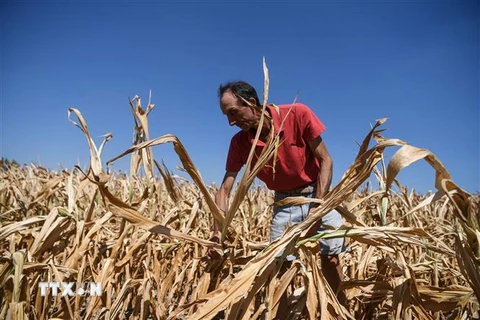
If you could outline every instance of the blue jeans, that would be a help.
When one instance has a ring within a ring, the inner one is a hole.
[[[309,203],[302,205],[274,206],[271,226],[270,237],[271,242],[281,237],[287,227],[301,222],[305,220],[313,203]],[[342,238],[336,238],[332,239],[320,239],[320,255],[337,255],[345,250],[344,239]],[[337,228],[343,224],[342,215],[335,210],[332,210],[322,218],[322,226],[326,225]],[[275,192],[275,196],[274,201],[277,202],[287,197],[296,196],[301,196],[311,198],[315,197],[315,190],[312,188],[306,192]],[[317,232],[328,230],[328,228],[320,227]]]

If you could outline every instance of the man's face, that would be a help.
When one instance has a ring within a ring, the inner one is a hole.
[[[228,89],[222,96],[220,100],[220,106],[223,114],[227,116],[228,121],[231,126],[236,125],[244,131],[248,131],[253,128],[255,130],[258,124],[257,118],[254,112],[254,107],[247,106]]]

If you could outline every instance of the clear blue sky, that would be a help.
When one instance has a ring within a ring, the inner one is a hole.
[[[324,140],[334,160],[334,184],[338,182],[358,151],[357,142],[362,140],[376,119],[387,117],[385,137],[400,138],[415,146],[429,149],[438,156],[460,186],[471,192],[479,191],[479,105],[480,1],[457,1],[444,1],[252,2],[228,2],[224,1],[145,3],[83,2],[4,2],[0,3],[1,37],[1,156],[23,163],[35,162],[52,169],[88,164],[89,151],[83,134],[67,120],[67,108],[74,107],[81,111],[97,144],[101,142],[101,135],[111,132],[114,138],[107,144],[102,161],[107,161],[130,147],[133,134],[133,120],[127,98],[138,94],[146,107],[150,88],[156,105],[149,118],[151,138],[169,133],[177,135],[184,144],[207,183],[220,182],[224,173],[225,159],[230,139],[238,129],[229,126],[218,106],[217,85],[229,80],[242,79],[255,85],[260,94],[263,89],[262,57],[265,56],[270,72],[270,102],[281,104],[291,102],[299,90],[299,101],[310,106],[327,126]],[[399,175],[400,182],[421,192],[434,189],[434,171],[423,161],[408,168]],[[179,162],[170,144],[154,148],[155,159],[164,161],[173,172]],[[127,171],[129,159],[115,161],[114,168]]]

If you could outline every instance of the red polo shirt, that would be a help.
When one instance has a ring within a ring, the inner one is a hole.
[[[285,191],[297,188],[317,180],[319,169],[319,164],[307,142],[312,140],[317,137],[325,131],[326,127],[308,107],[303,104],[297,103],[292,105],[284,105],[276,106],[274,105],[266,106],[273,120],[275,134],[277,133],[283,120],[284,120],[283,128],[280,133],[280,142],[275,167],[275,175],[272,169],[273,157],[256,176],[265,183],[269,189],[277,191]],[[247,132],[241,131],[234,135],[231,142],[228,154],[226,168],[227,172],[238,172],[246,162],[255,136],[255,131],[251,131]],[[255,164],[265,144],[261,141],[258,141],[252,161],[252,166]]]

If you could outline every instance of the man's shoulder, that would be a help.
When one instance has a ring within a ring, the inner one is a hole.
[[[298,116],[303,117],[313,113],[312,109],[308,106],[306,104],[300,103],[297,103],[293,104],[287,104],[277,105],[279,113],[281,116],[285,116],[290,113],[296,114]]]
[[[300,103],[295,103],[293,104],[285,104],[277,105],[281,112],[282,111],[284,112],[289,110],[292,109],[292,111],[301,111],[299,112],[311,110],[306,104]]]

